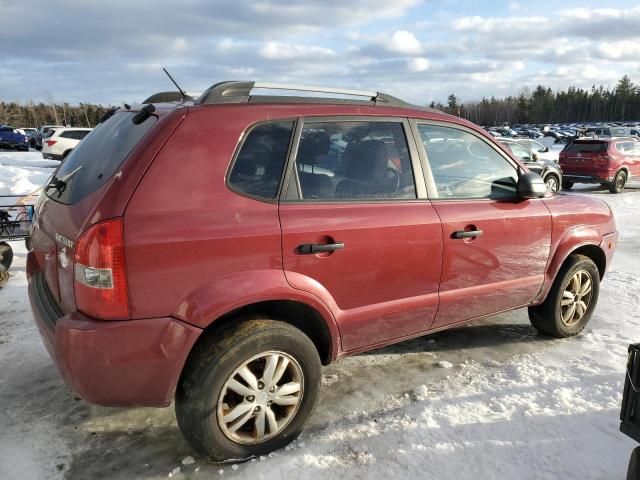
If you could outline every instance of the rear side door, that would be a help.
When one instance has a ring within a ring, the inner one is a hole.
[[[546,265],[550,252],[551,230],[552,223],[550,213],[542,199],[524,200],[516,197],[517,166],[510,158],[479,134],[470,129],[445,123],[414,122],[416,137],[420,139],[419,149],[426,159],[427,188],[434,208],[443,222],[443,263],[440,290],[440,306],[432,328],[438,328],[525,305],[534,299],[543,284]]]
[[[343,350],[351,351],[425,331],[434,319],[438,306],[438,289],[442,258],[442,233],[439,217],[427,198],[422,171],[408,122],[403,119],[370,117],[328,117],[303,120],[298,126],[286,183],[288,187],[279,207],[282,236],[283,261],[286,278],[292,287],[316,294],[333,310],[341,334]]]

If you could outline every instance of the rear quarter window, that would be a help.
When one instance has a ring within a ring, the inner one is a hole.
[[[152,115],[139,125],[133,124],[132,120],[134,112],[119,111],[104,122],[98,125],[68,156],[55,174],[56,178],[66,182],[66,186],[62,192],[49,188],[46,193],[51,198],[62,203],[70,204],[75,203],[104,185],[117,171],[132,150],[151,128],[155,125],[156,117]]]
[[[286,159],[294,124],[293,120],[260,124],[250,130],[240,148],[228,177],[228,184],[231,189],[239,193],[252,197],[268,200],[273,200],[277,196]]]

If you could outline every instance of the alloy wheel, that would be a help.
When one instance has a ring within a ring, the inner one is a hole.
[[[557,192],[558,190],[558,182],[554,176],[550,176],[546,181],[547,191],[553,193]]]
[[[584,318],[592,299],[592,281],[591,274],[585,270],[579,270],[570,279],[563,292],[560,306],[562,322],[568,327],[574,326]]]
[[[270,439],[282,431],[294,418],[301,403],[303,395],[303,375],[301,367],[294,358],[283,352],[269,351],[254,356],[235,369],[223,386],[217,405],[217,417],[219,426],[225,436],[231,441],[242,444],[258,444]]]

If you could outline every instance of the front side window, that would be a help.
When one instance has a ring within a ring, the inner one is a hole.
[[[294,124],[293,121],[276,122],[260,124],[249,131],[240,149],[228,178],[228,183],[231,188],[247,195],[264,199],[276,199],[285,163]]]
[[[517,168],[501,155],[484,140],[477,136],[457,128],[427,125],[417,125],[425,149],[435,185],[437,198],[450,199],[488,198],[495,199],[516,197],[517,176]]]
[[[402,123],[397,122],[341,121],[305,124],[301,134],[296,161],[296,172],[299,180],[301,197],[308,200],[353,200],[416,199],[416,191],[410,154]]]

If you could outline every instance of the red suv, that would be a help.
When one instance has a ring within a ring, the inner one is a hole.
[[[559,156],[559,163],[563,171],[563,188],[570,189],[574,183],[598,183],[609,189],[611,193],[621,193],[628,180],[640,178],[640,142],[633,138],[613,137],[614,138],[588,139],[576,140],[566,146]]]
[[[155,95],[137,109],[121,109],[95,128],[61,165],[38,200],[27,267],[31,305],[44,343],[68,385],[86,401],[104,405],[169,406],[174,398],[179,427],[194,449],[216,460],[243,459],[281,447],[299,435],[316,402],[321,382],[321,366],[342,357],[525,306],[535,329],[558,338],[575,335],[585,327],[596,305],[600,282],[612,258],[617,239],[614,217],[604,202],[586,196],[548,195],[545,183],[473,123],[434,110],[422,109],[380,93],[321,89],[325,92],[344,94],[340,99],[254,95],[254,89],[280,87],[250,82],[227,82],[215,85],[195,100],[172,94]]]

